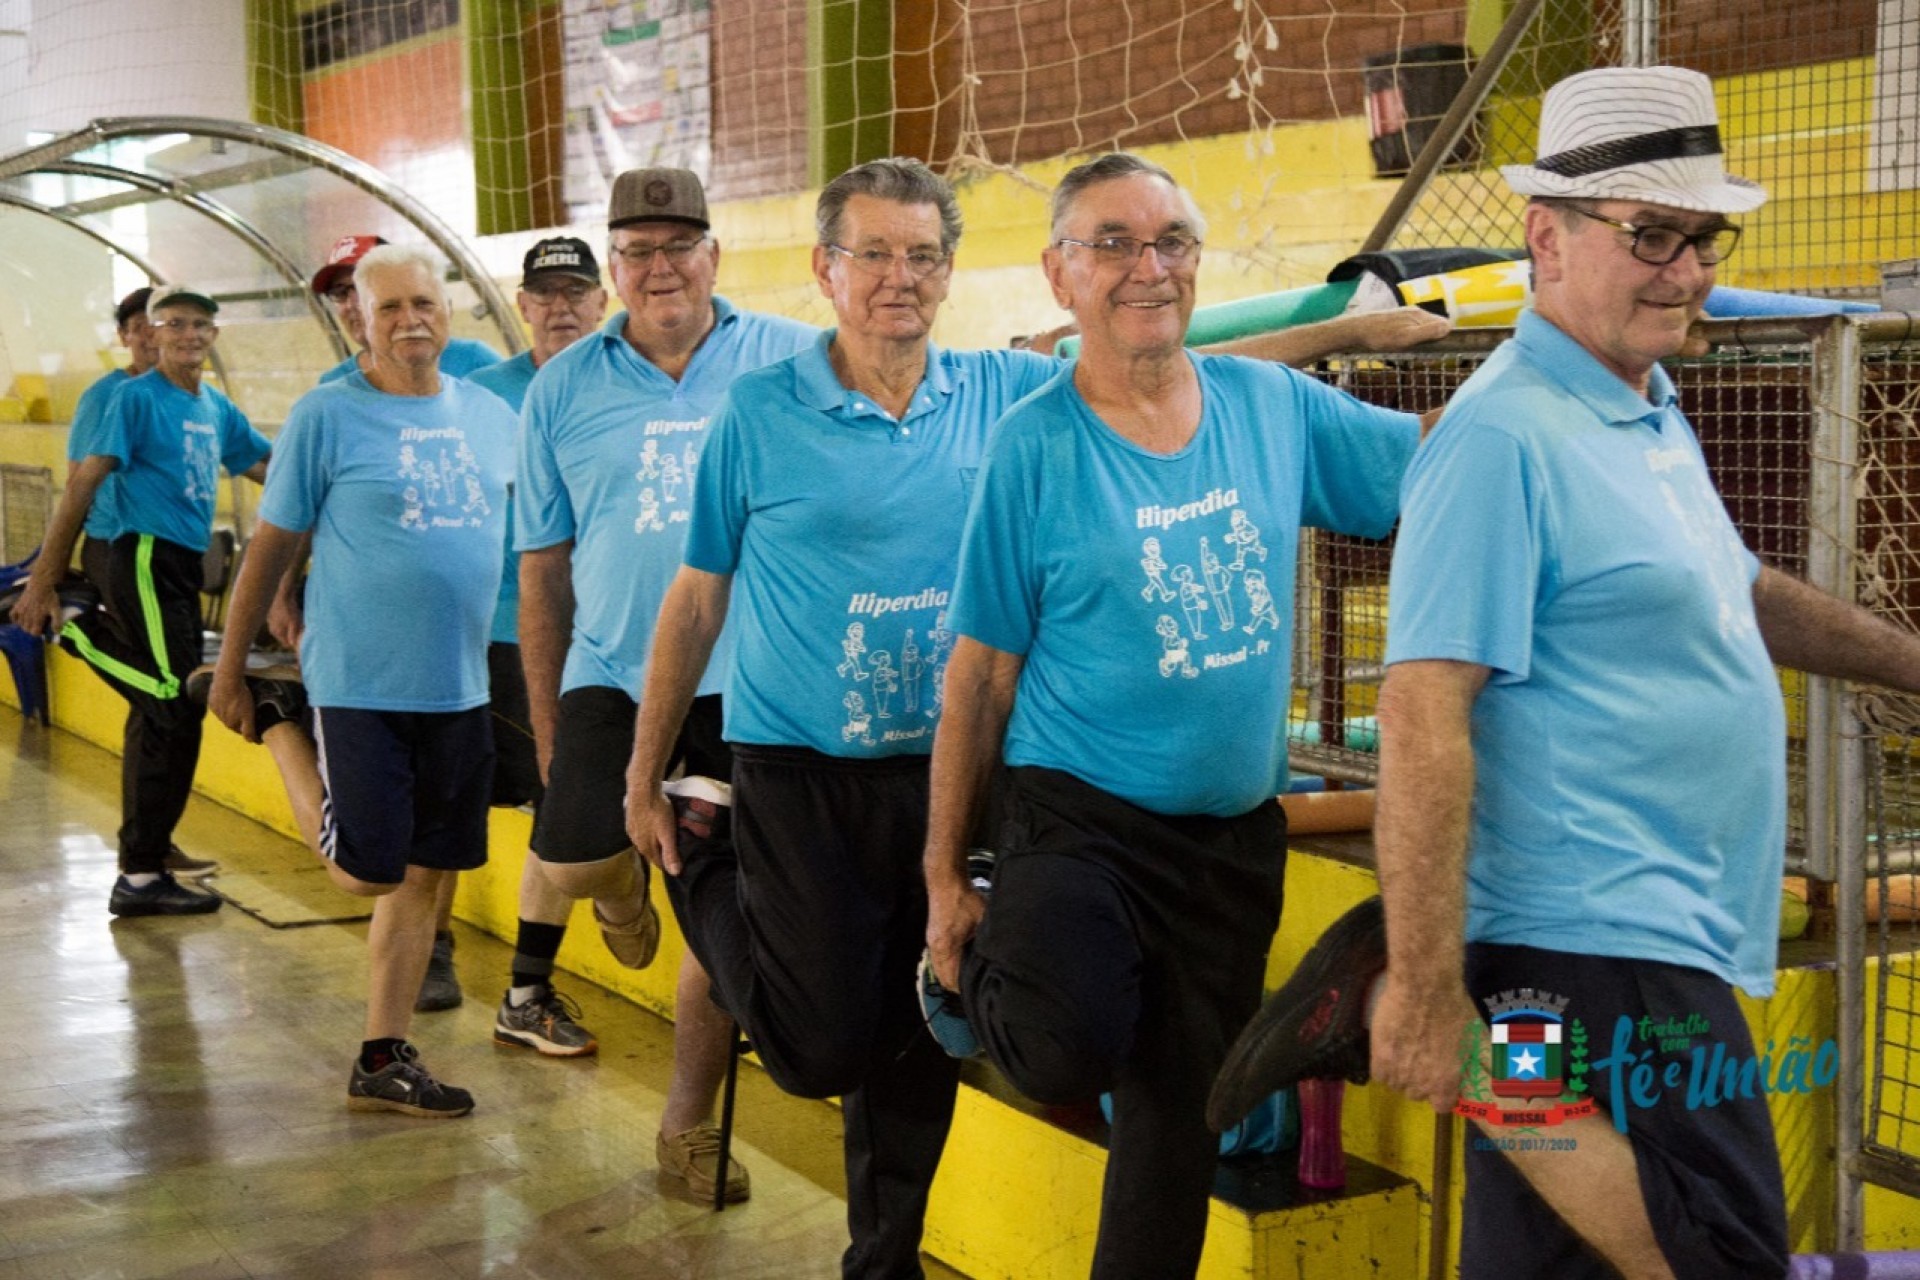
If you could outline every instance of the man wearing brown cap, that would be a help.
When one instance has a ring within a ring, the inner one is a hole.
[[[108,910],[119,916],[203,914],[219,909],[219,898],[179,884],[167,866],[172,834],[190,794],[199,752],[204,709],[183,694],[183,680],[201,660],[200,587],[221,470],[263,480],[269,445],[225,395],[202,381],[203,365],[217,338],[215,299],[188,285],[157,287],[147,301],[147,317],[157,337],[156,367],[118,386],[84,457],[76,462],[25,590],[12,608],[12,620],[31,633],[54,632],[129,702],[123,765],[123,823],[119,832],[121,874],[112,891]],[[115,527],[105,585],[108,607],[120,624],[110,626],[98,610],[66,620],[58,590],[77,537],[103,482],[113,477]]]
[[[680,563],[692,486],[712,414],[737,376],[805,349],[817,334],[809,325],[738,309],[713,293],[720,256],[700,180],[687,170],[659,168],[626,172],[616,181],[608,212],[613,283],[625,309],[543,366],[526,394],[516,492],[515,545],[522,554],[520,638],[535,736],[548,787],[535,821],[529,865],[567,898],[590,897],[609,949],[622,964],[639,969],[652,961],[660,932],[646,868],[626,834],[623,808],[638,694],[660,602]],[[719,1178],[717,1133],[707,1121],[735,1032],[710,1001],[706,975],[688,955],[677,991],[676,1070],[656,1147],[663,1169],[709,1198]],[[717,672],[685,722],[676,759],[688,774],[729,777],[731,759],[721,738]],[[536,975],[551,964],[559,943],[557,928],[544,941],[523,931],[514,961],[516,974]],[[737,1163],[723,1172],[728,1197],[743,1198],[749,1186]]]
[[[364,322],[355,295],[354,268],[370,249],[389,243],[384,237],[373,235],[345,235],[334,243],[325,262],[310,282],[313,292],[331,302],[341,325],[357,349],[355,354],[321,375],[318,381],[324,383],[340,378],[357,369],[364,373],[370,366]],[[462,377],[500,361],[501,357],[491,348],[477,340],[451,337],[440,359],[440,371]]]
[[[475,373],[468,380],[497,394],[519,413],[535,375],[552,357],[603,323],[607,300],[592,247],[574,237],[539,240],[525,255],[517,305],[531,337],[530,349]],[[500,1007],[494,1033],[495,1042],[532,1048],[549,1057],[586,1056],[598,1050],[593,1036],[576,1022],[577,1008],[551,986],[552,959],[548,953],[563,937],[574,900],[556,891],[531,860],[524,870],[519,890],[519,934],[510,988]],[[537,804],[543,791],[518,640],[520,596],[518,556],[510,540],[487,653],[495,747],[493,803],[497,805]],[[514,502],[510,494],[507,509],[510,530]]]
[[[1513,335],[1462,388],[1407,473],[1394,560],[1375,837],[1384,906],[1371,900],[1335,926],[1243,1036],[1215,1090],[1216,1122],[1298,1075],[1371,1074],[1414,1099],[1471,1116],[1461,1275],[1733,1279],[1784,1274],[1789,1259],[1781,1170],[1765,1097],[1707,1098],[1679,1083],[1706,1055],[1738,1072],[1757,1060],[1733,987],[1764,997],[1773,990],[1786,812],[1785,722],[1776,664],[1911,690],[1920,687],[1920,640],[1758,562],[1730,522],[1662,361],[1677,355],[1740,231],[1731,219],[1765,201],[1760,187],[1726,173],[1710,80],[1680,67],[1588,70],[1555,85],[1544,99],[1538,160],[1502,170],[1525,210],[1535,298]],[[1594,1042],[1585,1079],[1557,1062],[1562,1027]],[[1649,1038],[1641,1027],[1675,1019],[1687,1034]]]

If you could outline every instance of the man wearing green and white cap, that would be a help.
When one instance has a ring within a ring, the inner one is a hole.
[[[270,446],[224,394],[203,382],[202,367],[217,338],[217,303],[204,291],[178,284],[154,289],[146,310],[158,342],[158,365],[116,389],[90,453],[75,464],[28,584],[12,611],[12,620],[33,634],[54,633],[129,701],[123,768],[123,822],[119,832],[120,875],[108,908],[119,916],[199,914],[217,910],[220,899],[176,882],[165,866],[174,828],[185,808],[198,758],[204,708],[183,694],[183,678],[201,661],[201,561],[210,538],[220,469],[262,481]],[[105,596],[119,628],[94,610],[65,621],[57,589],[95,496],[109,473],[115,476],[120,534],[112,540]]]

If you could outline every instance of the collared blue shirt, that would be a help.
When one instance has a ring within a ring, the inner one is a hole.
[[[456,337],[451,338],[441,354],[438,364],[440,372],[460,377],[464,377],[502,361],[502,357],[491,347],[480,341]],[[325,384],[340,379],[358,371],[358,357],[356,353],[320,375],[316,384]]]
[[[841,758],[929,753],[940,709],[940,678],[953,641],[945,622],[965,508],[991,426],[1009,406],[1044,383],[1060,363],[1049,358],[1012,350],[953,352],[928,344],[926,372],[904,416],[897,421],[865,395],[843,388],[829,361],[830,331],[800,355],[740,379],[718,416],[698,480],[685,562],[701,571],[733,575],[730,619],[740,630],[732,677],[725,688],[726,734],[734,742],[806,746]]]
[[[1785,826],[1785,726],[1781,692],[1755,617],[1751,592],[1759,561],[1740,543],[1665,372],[1656,367],[1644,399],[1553,324],[1532,311],[1456,396],[1408,474],[1391,583],[1388,662],[1441,658],[1493,668],[1471,714],[1475,772],[1468,866],[1468,938],[1705,968],[1759,996],[1772,990]]]
[[[1416,419],[1368,405],[1282,365],[1193,354],[1201,391],[1201,417],[1191,441],[1173,454],[1147,451],[1104,424],[1087,405],[1067,371],[1011,412],[997,430],[967,525],[950,627],[995,649],[1025,657],[1003,748],[1007,763],[1061,769],[1129,802],[1163,814],[1238,816],[1285,791],[1295,564],[1303,524],[1371,538],[1386,535],[1397,513],[1399,482],[1420,437]]]
[[[118,533],[147,533],[195,551],[205,551],[210,538],[220,472],[240,474],[268,456],[270,444],[225,395],[203,380],[197,393],[186,392],[155,369],[118,385],[106,410],[93,453],[116,458]]]
[[[517,484],[515,545],[524,552],[570,543],[575,611],[561,688],[612,687],[637,698],[659,606],[681,563],[696,476],[703,470],[709,420],[738,376],[806,348],[819,330],[794,320],[738,309],[716,295],[714,325],[677,381],[661,371],[626,342],[624,310],[550,360],[533,381],[525,402]],[[699,692],[719,692],[733,635],[730,628],[716,649]]]
[[[119,387],[130,380],[131,375],[124,369],[114,369],[87,388],[77,402],[67,440],[66,455],[70,464],[76,464],[88,457],[103,452],[98,446],[103,433],[106,411]],[[121,533],[117,512],[118,479],[111,471],[97,489],[84,524],[84,530],[89,540],[110,541]]]
[[[506,490],[512,475],[515,416],[496,395],[446,375],[436,395],[423,397],[383,394],[357,373],[309,392],[295,403],[282,430],[259,510],[261,519],[288,531],[314,533],[301,653],[302,676],[312,702],[317,706],[424,712],[462,711],[487,702],[486,642],[503,562]]]
[[[536,372],[532,351],[528,350],[475,371],[466,380],[499,396],[517,415],[523,406],[526,393]],[[501,583],[489,637],[493,643],[517,644],[520,595],[518,570],[519,554],[512,548],[510,532]],[[509,531],[514,527],[513,498],[510,491],[506,509],[506,526]]]

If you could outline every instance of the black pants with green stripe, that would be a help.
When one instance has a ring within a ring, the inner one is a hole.
[[[84,659],[129,702],[122,772],[123,822],[119,832],[120,867],[125,874],[159,873],[190,793],[200,748],[204,707],[185,696],[184,679],[202,660],[200,589],[203,573],[201,553],[149,535],[126,534],[112,542],[103,597],[116,622],[112,623],[96,611],[73,621],[63,634]]]

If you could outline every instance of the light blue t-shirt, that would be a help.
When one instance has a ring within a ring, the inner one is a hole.
[[[450,339],[441,354],[438,364],[440,372],[460,377],[464,377],[502,361],[502,357],[494,349],[479,341],[455,337]],[[358,371],[357,353],[320,375],[316,383],[321,385],[338,380]]]
[[[76,405],[67,441],[66,455],[69,463],[76,464],[88,457],[102,453],[99,444],[104,426],[106,411],[119,387],[132,377],[125,369],[115,369],[105,374],[82,394]],[[97,489],[83,527],[88,539],[96,541],[110,541],[121,533],[117,513],[117,481],[115,473],[110,472]]]
[[[1706,969],[1760,996],[1772,991],[1785,827],[1784,716],[1780,688],[1755,619],[1751,588],[1759,563],[1739,542],[1664,370],[1653,370],[1649,404],[1549,321],[1526,311],[1516,332],[1461,389],[1409,473],[1391,581],[1388,662],[1444,658],[1493,668],[1471,714],[1476,781],[1469,841],[1467,935],[1473,940],[1660,961]]]
[[[710,418],[737,377],[808,347],[819,330],[796,321],[735,308],[715,296],[716,323],[677,382],[639,355],[624,338],[625,311],[548,361],[530,390],[525,408],[516,505],[515,545],[523,552],[570,543],[575,606],[572,631],[561,689],[610,686],[637,699],[659,607],[682,561],[695,478],[702,470]],[[723,632],[698,692],[719,693],[730,658],[733,626]]]
[[[514,526],[514,500],[510,489],[506,510],[508,543],[501,582],[490,632],[491,643],[517,644],[520,594],[518,572],[519,554],[511,546],[511,532]],[[536,372],[532,354],[530,350],[475,371],[466,381],[496,393],[517,415],[523,406],[526,393]]]
[[[1053,359],[1015,350],[956,352],[928,346],[927,371],[904,418],[897,422],[863,395],[843,388],[828,360],[831,332],[797,357],[739,379],[718,416],[699,476],[685,562],[699,570],[733,575],[731,614],[740,628],[733,673],[725,688],[726,737],[733,742],[805,746],[841,758],[930,753],[940,710],[940,678],[953,643],[946,619],[965,508],[993,422],[1061,366]]]
[[[210,538],[220,470],[239,475],[268,456],[270,445],[224,394],[203,381],[197,394],[184,391],[156,369],[118,384],[104,414],[92,453],[116,457],[118,533],[146,533],[195,551],[205,551]]]
[[[1419,439],[1417,420],[1368,405],[1285,367],[1235,358],[1191,355],[1202,392],[1201,420],[1190,442],[1174,454],[1155,454],[1122,437],[1091,412],[1066,372],[1008,415],[997,432],[968,521],[950,627],[992,648],[1025,657],[1003,748],[1007,763],[1060,769],[1143,808],[1166,814],[1237,816],[1287,790],[1286,729],[1291,687],[1290,645],[1297,545],[1303,524],[1376,539],[1389,532],[1397,511],[1399,482]]]
[[[260,518],[285,530],[314,533],[301,653],[302,678],[315,705],[393,711],[448,712],[469,709],[487,702],[486,638],[503,562],[506,491],[512,475],[515,416],[497,396],[447,375],[431,398],[383,394],[356,374],[310,392],[296,402],[281,433],[259,510]]]

